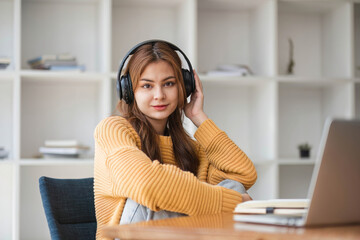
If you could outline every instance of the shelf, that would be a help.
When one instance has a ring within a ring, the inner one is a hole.
[[[101,34],[100,27],[99,1],[48,1],[22,1],[21,8],[21,51],[22,49],[21,69],[29,69],[27,61],[43,54],[52,54],[69,53],[75,56],[79,65],[85,65],[87,70],[92,71],[100,71],[102,56],[100,52],[100,38]]]
[[[310,77],[302,76],[286,76],[282,75],[284,76],[277,76],[276,78],[279,83],[291,83],[299,85],[297,86],[320,87],[325,87],[333,85],[334,86],[338,84],[343,84],[356,82],[358,80],[355,78],[350,78],[344,77],[340,78],[330,77],[314,77],[308,76]]]
[[[0,85],[3,82],[9,81],[13,81],[15,76],[15,72],[6,70],[0,70]]]
[[[270,81],[274,80],[275,79],[270,77],[250,76],[211,76],[200,74],[199,73],[199,77],[203,84],[214,83],[234,86],[235,85],[241,85],[248,86],[265,84]]]
[[[0,120],[1,133],[0,136],[0,147],[4,147],[8,151],[13,149],[13,131],[15,126],[14,121],[13,115],[14,111],[14,99],[13,94],[14,86],[13,81],[0,81],[0,94],[1,98],[0,105],[0,111],[1,115]],[[13,153],[11,150],[8,157],[11,158],[13,157]]]
[[[316,163],[316,159],[310,158],[312,159],[303,159],[296,158],[292,159],[282,159],[278,160],[278,165],[314,165]]]
[[[102,86],[97,82],[73,82],[70,84],[65,84],[61,82],[46,81],[42,82],[23,81],[21,87],[21,141],[20,158],[31,158],[37,155],[39,147],[43,145],[45,140],[52,139],[76,139],[82,144],[87,146],[94,146],[93,133],[96,126],[101,119],[101,95],[99,89]],[[94,152],[91,147],[90,152]]]
[[[257,166],[271,166],[277,163],[276,162],[275,160],[258,160],[250,159],[252,160],[254,165]]]
[[[295,75],[314,76],[352,77],[351,59],[352,51],[348,44],[351,42],[351,17],[350,19],[352,7],[351,2],[343,1],[302,1],[298,0],[292,1],[287,1],[279,0],[279,7],[278,30],[278,46],[279,50],[278,59],[278,72],[282,75],[286,73],[290,59],[290,46],[289,39],[292,39],[294,46],[293,58],[295,63],[293,71]]]
[[[108,76],[107,74],[87,72],[70,72],[72,71],[66,72],[47,71],[45,70],[24,70],[20,72],[20,75],[24,80],[29,81],[29,80],[36,81],[59,81],[63,82],[68,81],[72,81],[93,82],[100,81]]]
[[[355,64],[354,68],[355,73],[355,77],[360,78],[360,2],[356,2],[358,3],[354,3],[354,31],[355,29],[354,38],[354,44],[355,52],[354,50],[355,60]]]
[[[256,75],[271,76],[275,75],[274,68],[274,57],[275,37],[274,33],[275,29],[275,1],[226,1],[226,3],[218,1],[198,0],[198,21],[197,25],[198,33],[197,43],[198,47],[198,72],[207,72],[216,69],[219,65],[226,64],[238,64],[247,65]]]
[[[14,178],[13,173],[14,167],[10,164],[4,164],[11,161],[5,160],[7,161],[0,160],[0,174],[1,178],[0,185],[0,190],[1,194],[0,201],[0,225],[1,223],[0,231],[0,235],[2,239],[12,239],[12,231],[13,227],[12,224],[14,217],[12,210],[15,203],[13,197],[13,189],[17,186],[14,186],[13,180]]]
[[[274,178],[274,174],[276,177],[278,173],[278,167],[277,169],[276,161],[272,160],[269,160],[265,161],[260,161],[259,165],[255,160],[254,163],[257,173],[257,180],[255,184],[250,188],[248,192],[252,197],[254,199],[261,200],[278,198],[277,195],[277,190],[278,186],[277,177]]]
[[[230,138],[253,159],[270,159],[275,157],[274,148],[275,141],[272,132],[275,131],[275,116],[276,100],[275,102],[276,86],[271,82],[253,85],[242,85],[235,87],[231,84],[220,84],[210,84],[204,80],[204,110],[209,117],[223,130],[227,133]]]
[[[355,117],[359,119],[360,119],[360,82],[357,82],[355,85]]]
[[[20,161],[20,165],[23,166],[68,166],[83,165],[87,165],[92,166],[94,163],[94,159],[92,158],[86,158],[82,159],[21,159]]]
[[[5,159],[0,159],[0,165],[12,165],[14,162],[15,161],[7,158]]]
[[[0,58],[3,57],[9,57],[12,61],[13,63],[14,59],[14,5],[14,0],[9,0],[7,1],[0,1],[0,54]],[[14,67],[12,62],[8,68],[9,68],[13,69]],[[0,82],[2,73],[3,70],[0,70]]]
[[[308,198],[308,191],[312,177],[314,168],[314,164],[305,164],[297,165],[299,164],[293,165],[294,164],[286,165],[279,165],[279,198]]]
[[[323,85],[320,86],[311,84],[304,84],[283,82],[279,84],[279,116],[278,120],[279,144],[279,158],[292,158],[298,156],[298,152],[297,145],[303,142],[308,142],[312,147],[311,154],[317,153],[325,121],[328,117],[349,118],[352,114],[352,100],[353,83],[342,83]]]
[[[184,36],[190,36],[194,34],[194,16],[192,12],[195,6],[195,1],[182,1],[176,0],[170,1],[158,0],[149,2],[142,0],[138,0],[128,1],[113,1],[112,12],[112,54],[112,71],[117,71],[121,61],[129,50],[136,44],[145,40],[152,39],[162,39],[173,43],[183,50],[185,53],[189,53],[188,58],[192,61],[193,59],[191,51],[194,44],[190,38],[184,38]],[[134,31],[134,29],[139,29],[133,34],[126,34]]]

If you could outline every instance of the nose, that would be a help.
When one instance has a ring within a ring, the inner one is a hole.
[[[154,93],[154,99],[156,100],[160,99],[164,99],[165,98],[165,94],[164,89],[160,86],[156,87],[155,86]]]

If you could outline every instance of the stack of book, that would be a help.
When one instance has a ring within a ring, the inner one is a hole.
[[[39,152],[43,155],[44,158],[78,158],[89,150],[89,147],[81,145],[78,141],[74,140],[46,140],[44,146],[39,148]]]
[[[245,76],[252,75],[253,73],[249,67],[245,65],[229,64],[227,65],[220,65],[214,70],[207,72],[207,75],[210,76]]]
[[[307,212],[310,203],[309,199],[271,199],[269,200],[260,200],[248,201],[241,203],[237,205],[234,211],[235,214],[248,215],[261,215],[265,214],[282,215],[301,216]]]
[[[76,57],[70,54],[56,54],[58,55],[50,54],[45,54],[40,56],[33,59],[28,60],[28,63],[32,69],[50,70],[55,71],[85,71],[85,66],[83,65],[78,65],[77,62]]]
[[[0,159],[4,159],[8,157],[8,151],[5,150],[3,146],[2,148],[0,145]]]
[[[8,67],[11,61],[11,59],[7,57],[1,57],[0,55],[0,70],[5,69]]]

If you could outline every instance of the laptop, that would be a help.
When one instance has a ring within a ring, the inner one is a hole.
[[[256,215],[234,215],[234,220],[243,222],[303,227],[341,224],[360,223],[360,189],[359,185],[360,181],[360,120],[351,120],[327,119],[324,128],[319,150],[312,177],[309,189],[308,198],[310,202],[308,210],[301,216],[286,216],[270,214]]]

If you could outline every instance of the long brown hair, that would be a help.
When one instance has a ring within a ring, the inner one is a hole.
[[[158,61],[165,61],[171,65],[174,71],[176,81],[178,88],[178,105],[174,112],[169,116],[167,124],[168,128],[168,132],[172,140],[175,159],[178,165],[182,170],[191,172],[196,176],[199,164],[192,140],[182,126],[183,118],[183,110],[187,103],[186,98],[186,92],[181,70],[181,61],[176,52],[163,42],[156,42],[143,45],[132,55],[124,72],[128,72],[132,81],[133,91],[135,91],[142,73],[149,64]],[[152,160],[157,160],[162,163],[161,155],[159,145],[159,138],[156,132],[144,114],[139,109],[135,100],[129,105],[122,100],[117,103],[117,109],[123,117],[128,120],[140,136],[141,142],[141,150]]]

